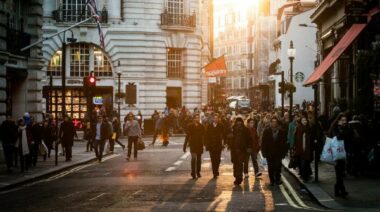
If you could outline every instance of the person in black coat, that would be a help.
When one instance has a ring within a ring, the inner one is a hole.
[[[231,160],[233,164],[233,170],[235,179],[234,184],[236,185],[240,185],[242,181],[243,177],[243,165],[246,155],[248,148],[250,148],[251,140],[249,129],[245,127],[243,119],[239,117],[235,119],[235,123],[233,127],[233,139],[232,137],[231,142],[229,145],[231,152]]]
[[[213,122],[207,126],[206,135],[206,140],[205,142],[206,150],[209,151],[210,156],[211,160],[214,179],[216,179],[219,175],[219,167],[221,160],[221,153],[224,147],[223,140],[224,134],[224,130],[222,125],[220,122],[219,116],[216,113],[213,117]]]
[[[186,148],[188,144],[189,145],[191,154],[191,175],[193,179],[201,177],[200,170],[201,172],[201,160],[202,160],[201,156],[203,153],[204,140],[205,134],[205,130],[203,126],[200,122],[200,117],[198,114],[194,116],[192,124],[189,125],[187,130],[186,133],[187,133],[183,147],[183,151],[186,152]]]
[[[72,155],[72,148],[74,141],[74,135],[77,139],[78,138],[75,128],[68,116],[65,116],[64,121],[61,125],[60,127],[59,138],[61,139],[61,143],[64,148],[65,148],[66,156],[66,161],[71,161]]]
[[[16,153],[15,145],[17,140],[18,134],[18,130],[16,124],[8,115],[7,120],[4,121],[0,127],[0,139],[2,142],[3,149],[7,167],[8,172],[12,172],[14,154]]]
[[[282,184],[281,179],[281,161],[285,156],[287,152],[287,145],[286,141],[285,132],[281,129],[279,121],[275,116],[271,120],[271,126],[265,129],[263,133],[262,144],[262,151],[263,157],[267,159],[269,176],[271,185],[277,184],[278,185]]]
[[[41,122],[39,122],[35,121],[32,117],[31,126],[32,139],[31,150],[31,155],[30,153],[31,158],[32,166],[35,167],[37,163],[40,145],[42,145],[43,131],[43,126]],[[44,159],[46,160],[46,155],[44,155]]]
[[[104,150],[105,143],[108,138],[109,140],[109,138],[111,134],[109,123],[102,117],[104,116],[98,116],[97,121],[95,128],[95,132],[94,137],[95,135],[94,141],[95,139],[94,146],[96,157],[97,157],[99,162],[101,162]]]

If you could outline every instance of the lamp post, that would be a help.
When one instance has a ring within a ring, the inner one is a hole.
[[[121,96],[120,97],[121,91],[120,92],[121,88],[121,71],[119,70],[117,71],[118,81],[118,97],[117,101],[118,107],[118,114],[119,118],[118,116],[119,122],[121,118],[120,110]]]
[[[290,46],[287,52],[289,60],[290,60],[290,82],[293,87],[293,62],[295,58],[296,54],[296,50],[293,45],[293,41],[290,41]],[[289,113],[289,117],[291,122],[293,119],[293,91],[291,88],[290,92],[289,107],[290,105]]]
[[[280,71],[282,72],[277,72],[273,75],[281,75],[281,86],[282,84],[281,93],[281,109],[282,117],[284,117],[285,110],[284,107],[284,93],[285,95],[284,90],[285,82],[284,75],[284,71]]]
[[[66,112],[66,104],[65,100],[66,96],[66,38],[65,35],[67,31],[65,31],[63,32],[62,51],[62,57],[61,72],[62,86],[61,84],[62,100],[62,115],[64,118],[64,116]],[[71,33],[71,38],[68,38],[67,41],[70,43],[75,43],[76,41],[75,37],[74,39],[73,31],[71,29],[69,30]]]

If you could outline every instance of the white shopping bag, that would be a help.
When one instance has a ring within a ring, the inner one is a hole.
[[[260,163],[262,166],[267,166],[268,162],[267,164],[267,160],[262,156],[261,150],[259,153]]]
[[[334,160],[332,146],[332,138],[326,137],[325,143],[323,149],[321,156],[321,161],[329,163],[334,163]]]
[[[333,154],[333,159],[334,161],[339,160],[345,160],[346,158],[346,153],[344,145],[344,141],[343,140],[339,140],[335,137],[334,137],[331,143],[331,146]]]

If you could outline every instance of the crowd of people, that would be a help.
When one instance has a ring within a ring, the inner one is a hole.
[[[335,196],[345,197],[348,195],[343,182],[346,173],[357,176],[364,173],[369,164],[368,156],[374,146],[376,133],[369,131],[368,123],[363,115],[354,115],[347,113],[342,113],[339,108],[335,107],[331,116],[321,115],[316,119],[313,114],[312,104],[305,102],[302,107],[296,108],[293,114],[276,110],[269,112],[263,112],[255,111],[251,113],[242,115],[236,114],[229,114],[225,108],[217,108],[207,107],[190,110],[185,107],[174,109],[165,108],[162,112],[154,111],[151,117],[154,128],[153,139],[150,145],[155,145],[157,138],[161,140],[163,146],[167,146],[172,133],[186,133],[183,149],[185,153],[189,147],[191,154],[191,178],[201,177],[201,169],[202,155],[205,150],[209,152],[211,160],[213,176],[218,179],[221,153],[225,149],[230,150],[235,179],[234,184],[239,185],[248,174],[250,161],[252,161],[255,177],[261,177],[258,162],[259,154],[267,161],[270,185],[281,185],[282,160],[287,154],[290,160],[289,168],[297,169],[300,177],[307,182],[312,174],[311,163],[315,158],[318,162],[326,137],[335,137],[339,140],[343,140],[347,156],[346,160],[338,160],[335,165],[336,177]],[[27,113],[15,123],[9,116],[0,127],[0,139],[3,145],[8,171],[12,172],[12,168],[20,165],[22,172],[36,166],[39,155],[44,160],[51,156],[51,151],[56,148],[55,143],[59,141],[67,161],[71,161],[74,136],[78,137],[73,123],[68,116],[61,119],[53,119],[49,117],[40,121],[36,120]],[[113,153],[115,142],[123,148],[127,147],[127,161],[131,160],[133,149],[133,158],[137,161],[138,151],[138,144],[144,134],[144,118],[140,111],[135,115],[131,112],[125,117],[123,125],[116,116],[111,119],[99,111],[96,115],[96,123],[84,122],[84,138],[87,142],[86,151],[94,151],[97,158],[101,162],[107,142],[109,151]],[[126,136],[128,141],[127,146],[118,140],[121,136]]]

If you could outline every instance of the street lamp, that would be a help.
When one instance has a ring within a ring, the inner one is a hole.
[[[121,88],[121,70],[119,69],[117,70],[118,82],[118,97],[117,101],[118,107],[118,114],[119,118],[118,116],[119,122],[121,118],[120,110],[121,96],[120,97],[121,91],[120,92]],[[119,60],[118,65],[120,65],[120,61]]]
[[[290,46],[287,52],[289,60],[290,60],[290,82],[293,87],[293,62],[295,58],[296,54],[296,50],[293,45],[293,41],[290,41]],[[290,99],[289,106],[290,104],[289,115],[290,121],[292,121],[293,115],[293,90],[290,90]]]

